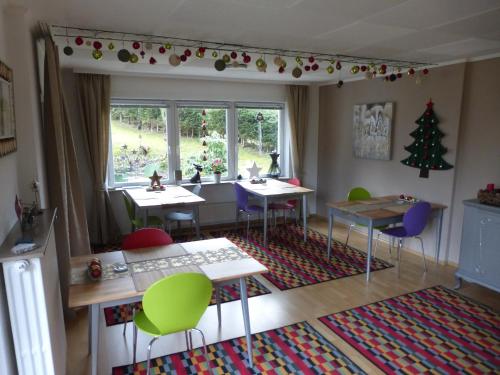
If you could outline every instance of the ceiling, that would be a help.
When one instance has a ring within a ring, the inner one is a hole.
[[[274,48],[295,49],[378,58],[397,59],[433,63],[439,63],[500,53],[500,0],[258,0],[108,0],[33,0],[33,6],[47,13],[46,19],[53,23],[70,26],[218,41]],[[167,58],[160,56],[157,65],[120,63],[113,53],[105,52],[104,60],[96,61],[89,57],[89,51],[81,50],[71,57],[63,56],[61,60],[64,65],[83,70],[99,70],[113,72],[190,76],[225,79],[293,80],[288,69],[284,74],[278,74],[277,68],[270,64],[267,73],[258,73],[253,63],[248,69],[234,69],[216,73],[211,59],[191,59],[180,67],[174,68],[168,64]],[[321,69],[317,72],[304,74],[300,81],[328,81],[339,78],[337,71],[333,77]],[[344,69],[342,79],[348,79],[351,74]]]

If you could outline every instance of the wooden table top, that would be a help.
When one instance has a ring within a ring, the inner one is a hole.
[[[137,292],[131,275],[114,279],[97,281],[89,281],[88,283],[71,285],[69,289],[69,307],[72,308],[86,306],[98,303],[110,302],[140,296],[144,294],[143,292]],[[248,258],[228,261],[221,263],[214,263],[199,266],[205,275],[213,282],[220,282],[263,273],[269,271],[266,267],[253,258]],[[174,244],[162,247],[176,246],[180,245],[189,253],[198,253],[230,247],[237,247],[232,242],[225,238],[216,238],[207,240],[195,241],[178,244]],[[86,267],[87,262],[92,258],[96,257],[100,258],[103,264],[110,264],[118,262],[125,263],[125,259],[121,250],[99,254],[94,254],[87,256],[72,257],[70,261],[71,268],[79,268]],[[160,247],[155,247],[150,249],[156,252]]]
[[[252,184],[250,180],[246,180],[235,182],[242,186],[246,190],[251,193],[259,196],[272,197],[284,197],[290,195],[307,194],[315,191],[304,187],[292,185],[292,184],[274,179],[267,179],[266,183],[260,184]]]
[[[402,201],[395,195],[390,195],[388,196],[376,197],[366,200],[343,201],[331,203],[327,203],[327,206],[353,215],[375,220],[402,216],[413,204],[408,202]],[[431,203],[432,210],[443,209],[447,208],[447,206],[441,204],[428,202]]]
[[[205,202],[205,199],[180,186],[174,185],[166,185],[165,190],[155,191],[147,191],[146,188],[141,188],[125,189],[125,191],[139,208],[164,207],[168,206],[191,205],[196,205]]]

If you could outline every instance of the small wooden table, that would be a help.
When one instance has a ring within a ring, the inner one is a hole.
[[[402,222],[403,215],[413,204],[399,200],[399,196],[382,196],[360,201],[344,201],[332,203],[327,203],[329,224],[328,225],[328,242],[327,246],[328,256],[330,259],[332,239],[332,229],[335,215],[356,223],[366,225],[368,229],[367,264],[366,267],[366,280],[369,281],[370,277],[370,269],[372,250],[372,240],[374,227],[398,223]],[[439,261],[439,254],[441,238],[443,211],[447,206],[441,204],[431,203],[432,215],[438,219],[436,230],[436,242],[435,247],[436,257],[436,261]]]
[[[141,300],[144,293],[137,291],[131,274],[113,279],[70,285],[69,292],[69,307],[73,308],[89,306],[89,350],[91,354],[91,375],[97,375],[97,363],[99,336],[99,316],[101,308],[129,303]],[[256,260],[248,256],[247,258],[208,264],[199,266],[202,272],[214,283],[220,283],[239,282],[240,286],[242,311],[247,343],[247,349],[250,367],[253,366],[251,335],[246,281],[245,277],[268,272],[267,268]],[[175,244],[147,249],[153,251],[166,250],[170,247],[175,247],[177,252],[179,244],[187,254],[201,253],[231,247],[238,247],[226,238],[213,239]],[[72,257],[70,262],[72,270],[79,270],[85,267],[90,258],[99,257],[104,265],[119,262],[123,264],[126,260],[123,251],[115,251],[107,253],[97,254],[89,256]]]
[[[149,214],[149,209],[159,207],[167,209],[174,208],[182,208],[184,207],[191,208],[193,212],[193,216],[196,223],[196,231],[197,239],[201,238],[200,237],[199,210],[199,205],[205,202],[205,199],[180,186],[174,185],[166,185],[165,190],[153,191],[148,191],[144,188],[129,188],[125,189],[125,193],[130,197],[138,209],[142,211],[146,227]]]
[[[246,191],[258,197],[263,200],[263,206],[264,212],[263,216],[264,224],[263,222],[264,236],[264,246],[267,246],[267,224],[268,204],[270,200],[285,200],[297,197],[302,197],[303,209],[302,207],[303,214],[304,238],[304,242],[307,242],[307,194],[315,192],[313,190],[300,186],[296,186],[288,183],[273,179],[267,179],[266,183],[260,184],[253,184],[248,180],[235,182],[242,186]]]

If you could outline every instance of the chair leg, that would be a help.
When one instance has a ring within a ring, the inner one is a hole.
[[[402,245],[403,241],[401,237],[398,241],[397,257],[398,261],[398,277],[400,276],[401,260],[401,253]]]
[[[373,257],[375,257],[379,242],[381,232],[378,232],[376,241],[373,253],[373,255],[372,253]]]
[[[122,333],[124,337],[126,334],[126,330],[128,321],[129,313],[129,305],[126,305],[126,313],[125,320],[123,328],[123,333]]]
[[[186,344],[186,350],[189,351],[191,350],[189,344],[188,336],[188,332],[186,331],[184,331]]]
[[[205,337],[202,331],[196,328],[192,329],[195,330],[200,333],[201,336],[204,353],[205,359],[207,364],[207,368],[210,373],[211,373],[211,369],[210,362],[207,349]]]
[[[221,327],[221,301],[220,288],[222,287],[217,286],[215,287],[216,295],[216,300],[217,312],[218,322],[218,326]]]
[[[134,323],[133,332],[133,370],[135,371],[136,364],[136,360],[137,342],[137,337],[138,329],[136,325]]]
[[[247,241],[249,240],[249,236],[250,222],[250,216],[251,215],[247,214]]]
[[[347,247],[350,235],[352,228],[355,225],[351,224],[350,223],[347,236],[345,244],[345,247]]]
[[[147,371],[146,374],[149,375],[150,373],[150,369],[151,355],[151,351],[153,343],[158,339],[158,337],[154,337],[150,342],[148,346],[147,363],[147,368],[146,366]]]
[[[190,350],[193,350],[193,343],[192,334],[192,330],[188,330],[188,334],[189,344]]]
[[[427,272],[427,267],[426,263],[424,247],[423,243],[423,239],[420,237],[415,237],[419,239],[421,246],[422,255],[423,259],[424,268],[424,272]]]

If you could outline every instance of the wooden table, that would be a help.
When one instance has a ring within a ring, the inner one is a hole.
[[[141,300],[144,292],[138,292],[130,275],[114,279],[71,285],[69,289],[69,307],[73,308],[89,306],[89,350],[91,354],[91,375],[97,374],[97,363],[99,336],[99,316],[101,308],[129,303]],[[249,363],[251,368],[253,364],[250,320],[249,315],[247,289],[245,277],[268,272],[267,268],[251,257],[248,258],[209,264],[199,266],[205,275],[214,283],[220,283],[239,282],[240,286],[242,311],[247,342]],[[153,252],[168,247],[181,245],[188,254],[203,252],[237,246],[225,238],[213,239],[176,244],[160,247],[150,248]],[[125,258],[122,251],[111,252],[70,258],[72,271],[86,266],[88,260],[94,257],[99,257],[104,265],[118,262],[125,263]]]
[[[372,251],[372,240],[374,227],[398,223],[402,222],[403,215],[412,205],[411,203],[400,201],[398,196],[382,196],[360,201],[344,201],[333,203],[327,203],[329,223],[328,224],[328,242],[327,246],[328,256],[330,259],[332,239],[332,229],[335,215],[356,223],[366,225],[368,229],[367,264],[366,267],[366,280],[369,281],[370,277],[370,267]],[[439,254],[441,238],[443,212],[446,206],[441,204],[431,203],[432,212],[432,216],[437,217],[438,221],[436,228],[436,241],[435,248],[437,262],[439,259]]]
[[[175,208],[191,208],[193,212],[193,216],[196,223],[196,233],[198,240],[200,237],[199,210],[199,205],[205,202],[205,199],[180,186],[174,185],[166,185],[165,190],[155,191],[147,191],[146,188],[129,188],[125,189],[125,193],[130,197],[138,209],[142,211],[144,219],[144,223],[147,227],[147,221],[149,214],[149,209],[161,207],[166,209]]]
[[[264,236],[264,246],[267,246],[267,225],[268,205],[271,200],[287,200],[296,197],[302,197],[303,208],[302,209],[303,214],[304,238],[304,242],[307,242],[307,194],[315,192],[313,190],[300,186],[296,186],[288,183],[273,179],[267,179],[266,183],[260,184],[253,184],[248,180],[235,182],[242,186],[246,191],[262,199],[264,212],[263,218],[264,222],[263,224]]]

